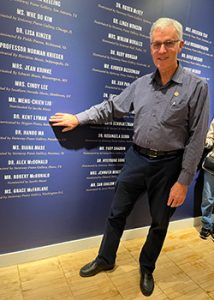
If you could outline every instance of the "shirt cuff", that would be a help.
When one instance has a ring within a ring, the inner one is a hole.
[[[76,116],[78,120],[80,125],[83,125],[88,123],[89,121],[88,114],[84,112],[82,112],[75,115]]]
[[[194,175],[194,174],[187,172],[184,170],[182,170],[179,176],[177,181],[182,184],[186,185],[190,185],[193,179]]]

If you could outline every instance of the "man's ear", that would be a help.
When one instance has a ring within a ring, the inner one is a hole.
[[[179,53],[180,53],[184,45],[184,41],[182,39],[179,43]]]

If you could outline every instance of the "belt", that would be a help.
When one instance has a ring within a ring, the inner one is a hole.
[[[159,151],[154,149],[144,148],[139,146],[135,144],[133,146],[136,151],[140,154],[145,156],[151,159],[160,158],[168,157],[172,156],[176,156],[181,154],[183,153],[183,149],[168,151]]]

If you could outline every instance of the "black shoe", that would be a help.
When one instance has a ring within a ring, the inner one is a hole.
[[[200,233],[200,237],[203,239],[207,239],[207,238],[210,234],[210,230],[208,229],[206,229],[202,227]]]
[[[84,277],[88,277],[93,276],[102,271],[105,271],[110,270],[114,268],[114,265],[105,265],[99,264],[95,261],[97,260],[93,260],[93,261],[87,264],[80,269],[80,276]]]
[[[143,272],[142,271],[140,282],[140,286],[141,292],[142,292],[144,296],[150,296],[152,293],[154,289],[154,282],[153,275],[149,273]]]

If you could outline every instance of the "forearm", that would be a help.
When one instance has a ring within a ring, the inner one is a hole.
[[[111,99],[103,101],[103,102],[93,106],[83,112],[76,114],[77,119],[78,118],[79,122],[81,125],[86,124],[103,124],[103,123],[112,121],[115,118],[120,118],[127,114],[127,113],[131,112],[132,108],[133,100],[135,96],[135,92],[136,82],[133,82],[132,84],[127,87],[118,95]]]
[[[199,163],[203,152],[208,128],[209,108],[209,102],[208,89],[206,84],[204,84],[195,95],[196,100],[190,109],[189,134],[189,138],[185,145],[182,163],[182,169],[178,180],[180,183],[189,185],[191,182],[197,169]]]
[[[78,120],[81,125],[88,124],[102,124],[108,121],[111,121],[113,117],[113,111],[112,102],[108,101],[105,101],[88,109],[84,111],[77,114],[76,115],[76,116]]]

